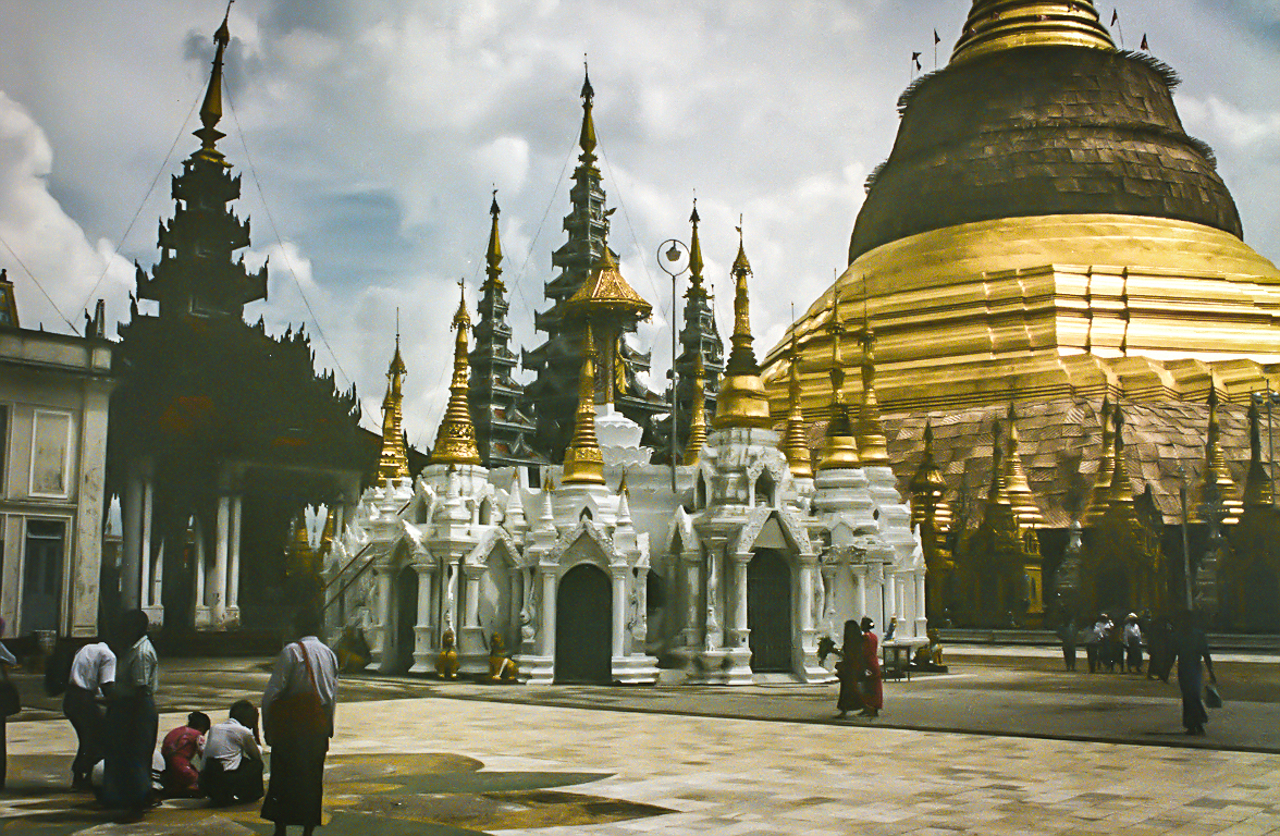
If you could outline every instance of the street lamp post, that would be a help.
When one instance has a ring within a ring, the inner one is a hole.
[[[672,278],[672,304],[671,327],[672,353],[670,373],[672,398],[670,420],[670,462],[672,487],[673,493],[677,488],[676,473],[677,460],[677,428],[678,382],[676,365],[678,334],[678,278],[689,270],[690,254],[689,247],[679,240],[673,238],[660,243],[657,253],[657,260],[660,268]]]

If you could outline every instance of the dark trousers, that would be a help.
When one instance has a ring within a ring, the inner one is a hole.
[[[152,793],[152,755],[156,746],[158,718],[151,695],[144,690],[130,695],[115,696],[108,709],[106,720],[108,736],[104,761],[104,782],[99,798],[108,809],[139,811],[145,807]]]
[[[318,826],[321,822],[324,764],[329,742],[326,732],[285,739],[278,739],[272,742],[271,762],[272,768],[268,789],[261,812],[262,817],[281,825]]]
[[[1095,673],[1099,660],[1099,643],[1090,642],[1086,644],[1086,651],[1089,673]]]
[[[1076,666],[1076,646],[1073,644],[1064,644],[1062,646],[1065,668],[1068,671],[1074,671]]]
[[[87,779],[94,765],[103,758],[104,712],[97,702],[93,693],[69,684],[63,698],[63,711],[76,732],[78,740],[78,749],[72,765],[73,779],[78,781]]]
[[[222,763],[214,757],[205,765],[200,775],[200,787],[215,806],[226,806],[236,803],[254,802],[263,797],[264,792],[263,773],[263,761],[243,756],[241,762],[236,769],[228,771],[224,769]]]
[[[0,791],[5,788],[7,777],[7,744],[6,740],[7,732],[7,718],[0,714]]]

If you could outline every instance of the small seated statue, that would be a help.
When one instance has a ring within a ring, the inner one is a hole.
[[[456,638],[453,629],[446,629],[442,636],[442,649],[437,658],[436,665],[436,671],[440,678],[446,680],[457,680],[459,668],[458,655],[456,649]]]
[[[495,682],[515,682],[518,677],[518,670],[516,665],[505,653],[505,643],[501,634],[493,633],[489,649],[489,680]]]
[[[943,648],[935,628],[929,628],[926,633],[929,643],[918,648],[912,663],[912,668],[919,671],[946,673],[949,669],[943,662]]]

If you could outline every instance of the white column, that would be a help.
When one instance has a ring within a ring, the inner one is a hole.
[[[208,627],[208,607],[204,541],[202,527],[197,520],[193,525],[194,541],[193,547],[195,563],[195,603],[194,624],[196,628]]]
[[[394,626],[392,619],[393,586],[394,576],[391,567],[375,569],[377,591],[378,595],[376,618],[376,627],[373,646],[371,650],[373,657],[379,661],[379,669],[384,672],[389,672],[394,665],[395,659],[392,650],[392,637]]]
[[[807,637],[813,630],[812,600],[813,596],[813,574],[814,566],[803,562],[799,568],[799,609],[800,619],[799,623],[801,635]]]
[[[229,543],[230,554],[229,579],[227,593],[227,603],[232,622],[239,624],[238,594],[240,585],[241,535],[243,500],[242,494],[237,494],[232,498]]]
[[[142,503],[140,549],[140,580],[139,587],[140,593],[139,608],[146,610],[153,606],[152,589],[152,562],[153,558],[152,539],[152,512],[154,488],[153,483],[148,479],[142,485]]]
[[[415,645],[413,654],[414,662],[410,672],[417,673],[425,673],[434,669],[433,652],[434,647],[431,612],[433,568],[429,565],[416,564],[413,567],[418,576],[417,615],[414,631],[415,635]]]
[[[512,566],[507,569],[509,585],[508,607],[503,615],[504,621],[502,626],[504,639],[510,652],[515,654],[520,652],[520,637],[518,628],[520,620],[519,613],[523,605],[523,573],[519,568]]]
[[[734,555],[735,576],[734,581],[734,593],[733,624],[739,635],[738,644],[743,647],[747,646],[749,633],[748,626],[748,566],[752,557],[751,553]]]
[[[539,566],[538,571],[541,575],[542,580],[541,625],[539,641],[540,650],[538,655],[546,657],[553,657],[555,652],[556,612],[556,578],[554,566]]]
[[[479,616],[480,576],[483,570],[481,566],[465,566],[466,582],[465,617],[464,626],[481,628]]]
[[[866,575],[868,568],[864,565],[852,566],[856,587],[856,602],[857,610],[853,617],[860,618],[867,615]]]
[[[229,496],[223,495],[218,498],[217,520],[215,530],[215,560],[213,570],[209,579],[210,592],[209,599],[213,626],[217,629],[224,625],[226,612],[226,598],[228,555],[229,515]]]
[[[616,658],[624,655],[627,610],[629,605],[626,587],[627,573],[625,567],[620,571],[615,569],[613,573],[613,615],[612,656]]]
[[[916,572],[915,579],[915,613],[916,635],[923,638],[927,633],[926,594],[926,569],[921,569]]]
[[[454,630],[456,636],[460,637],[456,615],[459,583],[459,568],[456,564],[448,563],[445,567],[444,611],[443,615],[445,628]]]
[[[691,648],[700,647],[698,608],[702,593],[700,580],[699,553],[695,552],[684,556],[686,563],[686,623],[684,631],[684,646]]]
[[[122,500],[123,510],[123,551],[120,582],[121,590],[121,605],[124,610],[134,609],[140,607],[141,583],[140,573],[142,550],[142,517],[143,493],[142,482],[139,476],[131,474]]]
[[[152,582],[152,589],[151,598],[152,604],[153,624],[163,624],[163,580],[165,553],[165,541],[161,540],[158,546]]]

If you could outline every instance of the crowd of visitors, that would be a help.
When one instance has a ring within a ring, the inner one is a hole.
[[[51,695],[62,694],[64,713],[77,734],[78,746],[71,768],[73,789],[93,791],[104,807],[121,812],[124,821],[135,821],[165,797],[207,798],[214,807],[252,803],[264,798],[262,817],[273,822],[277,836],[284,836],[289,825],[299,825],[308,836],[320,824],[324,762],[334,727],[338,667],[337,656],[321,641],[319,616],[306,610],[294,621],[298,639],[280,652],[262,700],[262,733],[259,729],[259,710],[251,700],[237,700],[229,708],[226,720],[215,724],[205,712],[191,711],[184,724],[166,732],[157,751],[158,724],[155,697],[159,682],[159,661],[147,634],[150,626],[145,612],[134,610],[122,614],[116,643],[96,642],[48,660],[44,684]],[[12,695],[13,711],[6,711],[6,689],[0,686],[0,789],[4,789],[4,718],[18,710],[16,689]],[[0,642],[0,684],[8,684],[7,667],[18,662]],[[262,748],[264,733],[270,749],[270,778],[265,793],[268,754]]]

